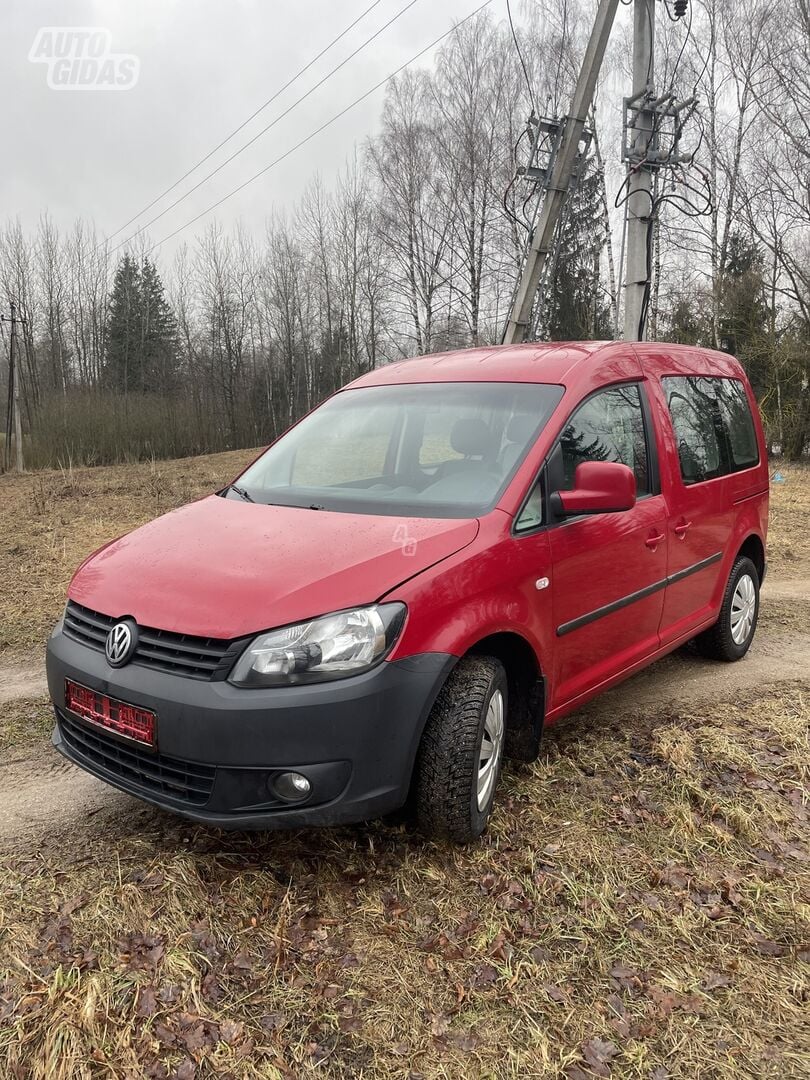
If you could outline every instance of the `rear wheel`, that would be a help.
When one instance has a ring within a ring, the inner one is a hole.
[[[726,588],[718,620],[710,629],[699,635],[696,641],[699,652],[707,658],[730,662],[742,658],[750,647],[756,630],[759,608],[759,576],[753,562],[745,556],[740,556],[734,563]]]
[[[443,687],[433,707],[424,732],[416,764],[415,805],[419,825],[428,836],[449,838],[462,843],[474,840],[484,831],[491,812],[502,763],[508,701],[506,672],[499,660],[487,656],[469,656],[460,660]]]

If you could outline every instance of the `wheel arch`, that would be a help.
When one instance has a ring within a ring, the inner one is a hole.
[[[757,571],[760,585],[765,577],[766,564],[764,543],[759,535],[755,533],[750,533],[743,541],[740,545],[733,561],[736,562],[739,557],[744,556],[749,558],[753,563]]]
[[[497,631],[479,639],[467,649],[464,655],[489,655],[499,660],[506,671],[508,687],[507,732],[506,750],[507,756],[523,761],[532,761],[537,757],[544,722],[546,693],[546,682],[544,673],[534,648],[525,637],[514,631]]]

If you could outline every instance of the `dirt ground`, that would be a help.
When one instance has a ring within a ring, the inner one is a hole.
[[[250,836],[201,829],[132,800],[62,762],[51,749],[41,659],[42,642],[59,611],[72,567],[102,541],[227,480],[249,453],[174,462],[0,479],[0,572],[11,585],[0,596],[0,922],[0,1078],[169,1077],[510,1077],[778,1078],[810,1075],[810,852],[808,848],[808,723],[810,715],[810,472],[783,468],[786,483],[773,486],[770,567],[757,639],[745,661],[729,666],[706,663],[686,650],[665,659],[548,731],[538,763],[507,770],[494,823],[481,844],[465,849],[426,843],[400,826],[376,824],[330,831]]]

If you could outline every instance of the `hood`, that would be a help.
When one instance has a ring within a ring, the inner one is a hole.
[[[211,496],[164,515],[103,547],[82,564],[67,590],[72,601],[113,617],[132,616],[140,625],[197,636],[230,639],[346,608],[375,602],[397,585],[469,544],[477,536],[478,520],[404,518],[342,513],[257,504]]]

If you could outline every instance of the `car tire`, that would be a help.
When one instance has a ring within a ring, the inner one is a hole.
[[[759,611],[760,580],[756,567],[748,557],[740,556],[734,563],[725,591],[719,617],[715,624],[696,638],[696,645],[700,654],[706,658],[728,662],[739,660],[746,654],[752,642],[756,629]]]
[[[447,679],[434,704],[425,727],[417,757],[414,788],[416,817],[422,833],[434,838],[448,838],[459,843],[468,843],[483,834],[490,816],[503,759],[508,699],[506,672],[499,660],[488,656],[468,656],[460,660]]]

